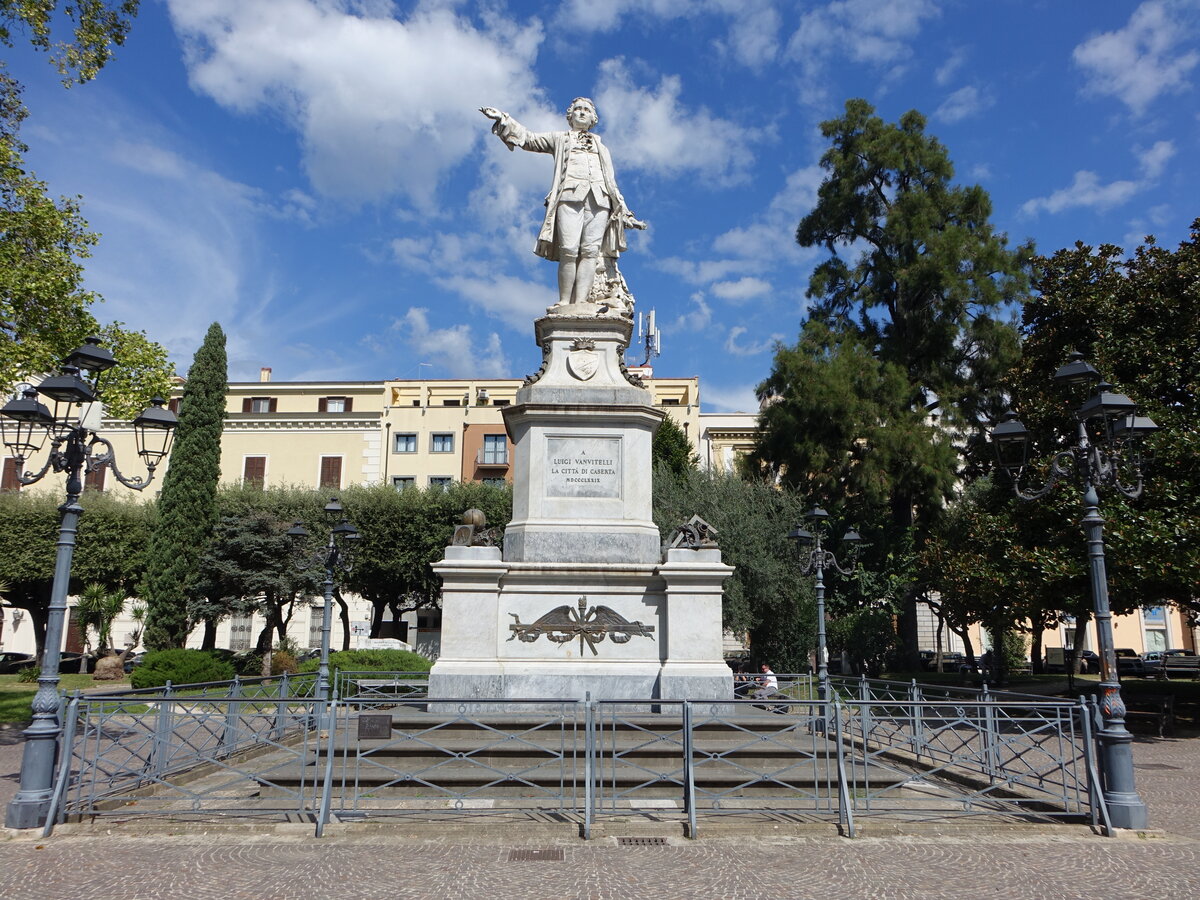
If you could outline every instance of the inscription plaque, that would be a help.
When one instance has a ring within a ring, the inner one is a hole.
[[[391,737],[392,723],[391,715],[363,714],[358,717],[357,726],[357,736],[359,740],[378,739],[387,739]]]
[[[620,438],[548,437],[545,475],[546,496],[564,498],[619,498],[621,480],[621,442]]]

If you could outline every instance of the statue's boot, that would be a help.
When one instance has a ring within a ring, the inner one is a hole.
[[[588,301],[591,293],[596,273],[598,258],[594,257],[580,257],[574,277],[574,286],[571,295],[573,303],[583,303]]]
[[[558,278],[559,300],[557,305],[562,306],[572,302],[572,293],[576,284],[578,265],[577,257],[561,255],[559,263]]]

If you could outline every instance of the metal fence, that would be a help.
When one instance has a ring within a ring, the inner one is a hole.
[[[438,699],[425,696],[425,673],[337,673],[330,702],[314,697],[311,677],[248,681],[72,699],[66,711],[63,760],[47,831],[66,816],[213,815],[312,821],[319,837],[328,822],[422,814],[526,813],[578,822],[586,837],[603,817],[650,815],[683,820],[694,837],[701,817],[768,812],[797,821],[836,822],[843,833],[854,835],[857,817],[885,815],[937,820],[961,816],[1041,817],[1086,821],[1109,830],[1096,772],[1089,710],[1082,704],[973,693],[951,699],[928,697],[928,688],[862,679],[837,679],[832,700],[819,702],[808,676],[781,677],[780,691],[770,699],[715,701],[622,701]]]

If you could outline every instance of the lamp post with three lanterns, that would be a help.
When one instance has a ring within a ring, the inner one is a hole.
[[[322,548],[309,560],[302,560],[299,564],[302,569],[306,570],[315,564],[323,564],[325,571],[322,618],[320,658],[315,692],[318,699],[325,705],[330,698],[329,658],[332,608],[335,573],[346,575],[351,569],[353,548],[360,535],[353,525],[343,518],[343,506],[335,496],[323,509],[327,517],[332,524],[326,546]],[[286,534],[295,542],[297,549],[301,551],[310,534],[298,520]]]
[[[1097,488],[1103,484],[1134,500],[1143,490],[1142,440],[1158,429],[1152,419],[1138,414],[1137,405],[1125,395],[1116,392],[1079,353],[1072,353],[1052,378],[1057,386],[1068,388],[1093,385],[1092,395],[1074,412],[1075,445],[1054,455],[1046,482],[1030,490],[1023,489],[1020,482],[1028,460],[1029,433],[1013,412],[1006,413],[991,433],[999,464],[1011,478],[1017,497],[1031,501],[1047,495],[1061,479],[1074,478],[1080,485],[1084,512],[1081,522],[1087,537],[1090,579],[1101,668],[1099,709],[1103,720],[1098,736],[1104,794],[1113,826],[1138,829],[1147,825],[1147,808],[1136,791],[1132,755],[1132,737],[1123,724],[1126,710],[1121,694],[1115,653],[1104,552],[1103,525]]]
[[[118,469],[112,444],[85,423],[88,406],[101,400],[99,384],[102,373],[117,364],[111,352],[100,346],[99,338],[90,338],[64,360],[59,373],[23,390],[20,397],[9,401],[0,411],[0,434],[10,457],[14,459],[19,484],[34,484],[51,472],[66,474],[66,502],[59,508],[61,518],[38,688],[32,704],[33,722],[25,731],[19,789],[6,812],[6,827],[21,829],[43,826],[48,811],[62,726],[59,717],[59,669],[72,561],[79,518],[83,511],[78,502],[83,490],[83,475],[107,466],[120,483],[134,490],[143,491],[153,480],[157,466],[169,453],[177,418],[158,397],[132,422],[137,451],[148,471],[148,477],[127,477]],[[48,439],[51,446],[44,465],[38,471],[24,471],[25,464],[41,452]],[[38,397],[53,401],[53,413]]]
[[[817,607],[817,663],[818,695],[822,702],[828,701],[830,694],[828,676],[828,655],[826,637],[825,597],[824,570],[831,567],[843,575],[852,575],[855,565],[854,558],[862,540],[857,531],[850,529],[845,532],[841,542],[850,548],[852,559],[849,568],[843,568],[832,552],[824,549],[829,513],[819,506],[814,506],[804,517],[809,520],[811,531],[798,524],[786,537],[796,542],[799,549],[801,574],[807,575],[815,572],[815,591]]]

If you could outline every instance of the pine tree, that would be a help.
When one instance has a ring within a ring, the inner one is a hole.
[[[142,594],[148,607],[144,643],[151,649],[182,647],[188,635],[187,594],[198,574],[198,562],[218,518],[217,489],[220,476],[220,445],[223,426],[227,380],[225,337],[219,323],[213,323],[195,356],[184,391],[176,440],[158,503],[158,522],[151,539]]]
[[[1032,246],[1008,249],[1006,237],[993,230],[990,201],[982,187],[952,185],[954,173],[946,148],[924,131],[925,119],[916,110],[905,113],[894,126],[874,115],[874,108],[861,98],[847,101],[844,116],[821,124],[830,145],[820,164],[829,174],[819,189],[817,205],[799,222],[796,239],[803,247],[823,246],[831,255],[814,269],[807,294],[815,300],[796,348],[780,348],[771,377],[758,390],[765,403],[761,439],[752,461],[796,485],[810,485],[818,502],[834,493],[872,507],[875,517],[889,519],[893,537],[919,536],[936,519],[961,468],[947,435],[979,444],[986,426],[999,412],[1001,378],[1020,354],[1010,307],[1024,296],[1029,279]],[[915,585],[904,608],[901,637],[907,651],[915,657]],[[926,411],[936,405],[942,418],[937,429]],[[858,521],[871,517],[871,509],[860,511]]]

